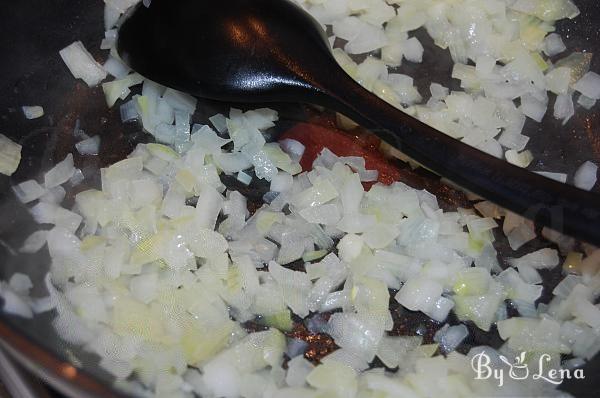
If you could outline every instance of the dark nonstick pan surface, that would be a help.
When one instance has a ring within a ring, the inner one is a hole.
[[[102,135],[101,155],[95,157],[81,157],[74,153],[76,163],[86,176],[85,186],[79,187],[67,197],[67,203],[77,191],[99,184],[98,169],[121,159],[139,143],[149,139],[136,124],[122,125],[117,107],[107,110],[101,88],[90,89],[83,83],[72,78],[57,52],[75,40],[81,40],[99,60],[103,61],[107,54],[99,49],[103,31],[103,2],[99,0],[4,0],[0,14],[0,132],[23,144],[23,159],[18,172],[11,177],[0,176],[0,279],[7,280],[15,271],[29,274],[34,283],[33,295],[45,296],[42,280],[47,271],[49,259],[45,251],[32,255],[22,255],[15,252],[29,234],[38,229],[25,207],[18,203],[10,189],[11,185],[40,175],[72,150],[76,139],[72,134],[77,122],[88,135]],[[0,337],[5,347],[36,373],[60,383],[63,390],[74,396],[110,396],[111,377],[97,367],[95,357],[60,341],[50,325],[51,313],[27,321],[0,313]],[[575,117],[564,127],[550,116],[541,124],[527,123],[525,133],[531,137],[530,148],[537,158],[531,169],[573,174],[577,167],[586,160],[600,161],[600,112],[596,106],[589,111],[577,107]],[[576,20],[559,23],[558,28],[570,51],[588,51],[598,54],[593,61],[591,70],[600,71],[600,4],[592,0],[578,0],[577,4],[583,13]],[[458,84],[438,77],[449,76],[452,65],[448,54],[434,46],[423,31],[416,33],[426,48],[423,64],[402,66],[399,71],[413,76],[421,93],[427,93],[430,81],[435,81],[456,89]],[[594,377],[600,373],[600,358],[596,358],[583,368],[587,379],[566,381],[561,388],[579,397],[600,397],[600,382]],[[404,311],[397,314],[397,332],[405,334],[425,328],[427,338],[440,326],[420,315]],[[469,325],[470,336],[460,349],[467,350],[470,346],[486,344],[498,347],[501,342],[494,329],[489,333],[484,333]],[[307,112],[300,106],[270,104],[280,111],[283,126],[290,126],[306,117]],[[217,112],[226,111],[230,105],[201,101],[195,120],[199,121]],[[24,105],[43,105],[46,114],[43,118],[31,121],[25,119],[19,109]],[[559,280],[560,271],[544,274],[545,299]],[[438,184],[433,177],[417,175],[414,181],[434,187]],[[539,239],[522,248],[516,255],[521,255],[543,244]],[[447,198],[450,206],[462,198]],[[256,198],[260,197],[260,187],[254,187]]]

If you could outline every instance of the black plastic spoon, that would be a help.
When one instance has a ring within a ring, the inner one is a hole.
[[[600,196],[551,180],[509,164],[462,143],[403,113],[363,88],[344,72],[332,56],[326,36],[318,23],[298,6],[287,0],[152,0],[150,7],[140,5],[124,21],[119,31],[118,52],[126,63],[145,77],[171,87],[200,97],[231,102],[296,102],[317,104],[342,113],[370,128],[383,139],[423,165],[463,187],[503,207],[532,219],[544,225],[600,246]]]

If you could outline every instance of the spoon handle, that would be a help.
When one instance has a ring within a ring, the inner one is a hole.
[[[388,104],[359,85],[336,64],[337,72],[329,74],[330,79],[319,87],[321,94],[318,98],[322,105],[338,111],[368,127],[375,127],[372,131],[388,143],[431,170],[445,177],[466,189],[491,201],[502,207],[524,216],[548,227],[596,245],[600,245],[600,196],[544,177],[496,158],[442,133]]]

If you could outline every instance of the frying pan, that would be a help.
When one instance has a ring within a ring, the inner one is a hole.
[[[85,183],[68,194],[65,205],[72,203],[73,195],[79,191],[99,184],[98,169],[121,159],[139,143],[149,139],[137,124],[121,124],[118,108],[107,110],[101,88],[90,89],[81,82],[73,79],[60,59],[58,51],[75,40],[82,40],[98,60],[104,61],[107,52],[98,51],[103,32],[103,3],[99,0],[4,0],[0,15],[0,55],[0,132],[23,145],[23,158],[19,170],[11,178],[0,176],[0,279],[6,280],[17,271],[30,276],[34,284],[33,296],[46,296],[42,281],[50,261],[44,249],[35,255],[23,255],[16,252],[28,235],[39,228],[23,206],[15,198],[9,186],[31,178],[38,178],[55,163],[71,152],[76,141],[73,131],[77,125],[88,134],[102,136],[101,154],[95,157],[81,157],[74,153],[76,164],[86,176]],[[50,312],[31,320],[0,314],[0,344],[23,365],[67,395],[80,397],[117,396],[117,392],[111,388],[112,378],[97,366],[98,358],[60,340],[50,325],[52,317]],[[531,169],[572,174],[585,160],[600,161],[600,114],[597,107],[587,111],[578,107],[574,118],[564,127],[550,116],[540,124],[526,123],[525,133],[531,137],[530,147],[536,158]],[[559,22],[558,29],[570,51],[600,52],[600,5],[591,0],[578,0],[582,13],[576,20]],[[416,35],[426,48],[423,64],[404,64],[398,71],[415,77],[415,83],[421,93],[427,93],[430,82],[434,81],[458,90],[458,83],[442,77],[450,75],[452,65],[448,54],[434,46],[425,33],[417,30]],[[594,377],[600,373],[600,358],[596,358],[585,365],[586,380],[566,381],[560,388],[578,397],[600,397],[600,382]],[[396,332],[406,334],[422,332],[427,340],[441,326],[419,314],[396,310]],[[485,344],[497,347],[502,343],[495,329],[486,334],[469,324],[470,337],[458,350],[466,351],[472,346]],[[280,112],[282,129],[308,117],[309,112],[300,105],[270,105]],[[215,113],[227,111],[231,104],[202,101],[194,120],[200,122]],[[498,245],[500,255],[518,256],[547,244],[540,239],[534,240],[514,254],[500,238]],[[540,301],[548,302],[553,288],[560,280],[560,269],[544,273],[544,293]],[[42,105],[47,113],[43,118],[30,121],[25,119],[19,109],[24,105]],[[419,184],[435,189],[439,184],[435,177],[407,171],[407,175]],[[594,57],[591,70],[600,71],[600,57]],[[252,186],[249,192],[260,198],[261,186]],[[446,206],[456,205],[456,199],[448,196]],[[279,131],[272,131],[274,138]]]

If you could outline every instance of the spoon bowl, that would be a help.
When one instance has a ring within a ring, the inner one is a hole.
[[[220,5],[213,1],[179,0],[175,6],[172,1],[153,1],[150,7],[139,6],[120,28],[118,48],[123,60],[139,73],[157,82],[200,97],[224,101],[247,102],[314,102],[323,91],[319,81],[324,73],[339,73],[324,33],[316,21],[291,1],[234,0]],[[326,57],[326,63],[318,57]]]
[[[139,5],[124,21],[119,32],[118,53],[130,67],[149,79],[196,96],[230,102],[296,102],[317,104],[342,113],[366,127],[422,165],[466,189],[503,207],[553,229],[600,246],[600,196],[542,177],[484,153],[444,134],[399,110],[366,90],[345,73],[335,60],[321,26],[306,12],[289,0],[177,0],[153,0],[149,7]]]

